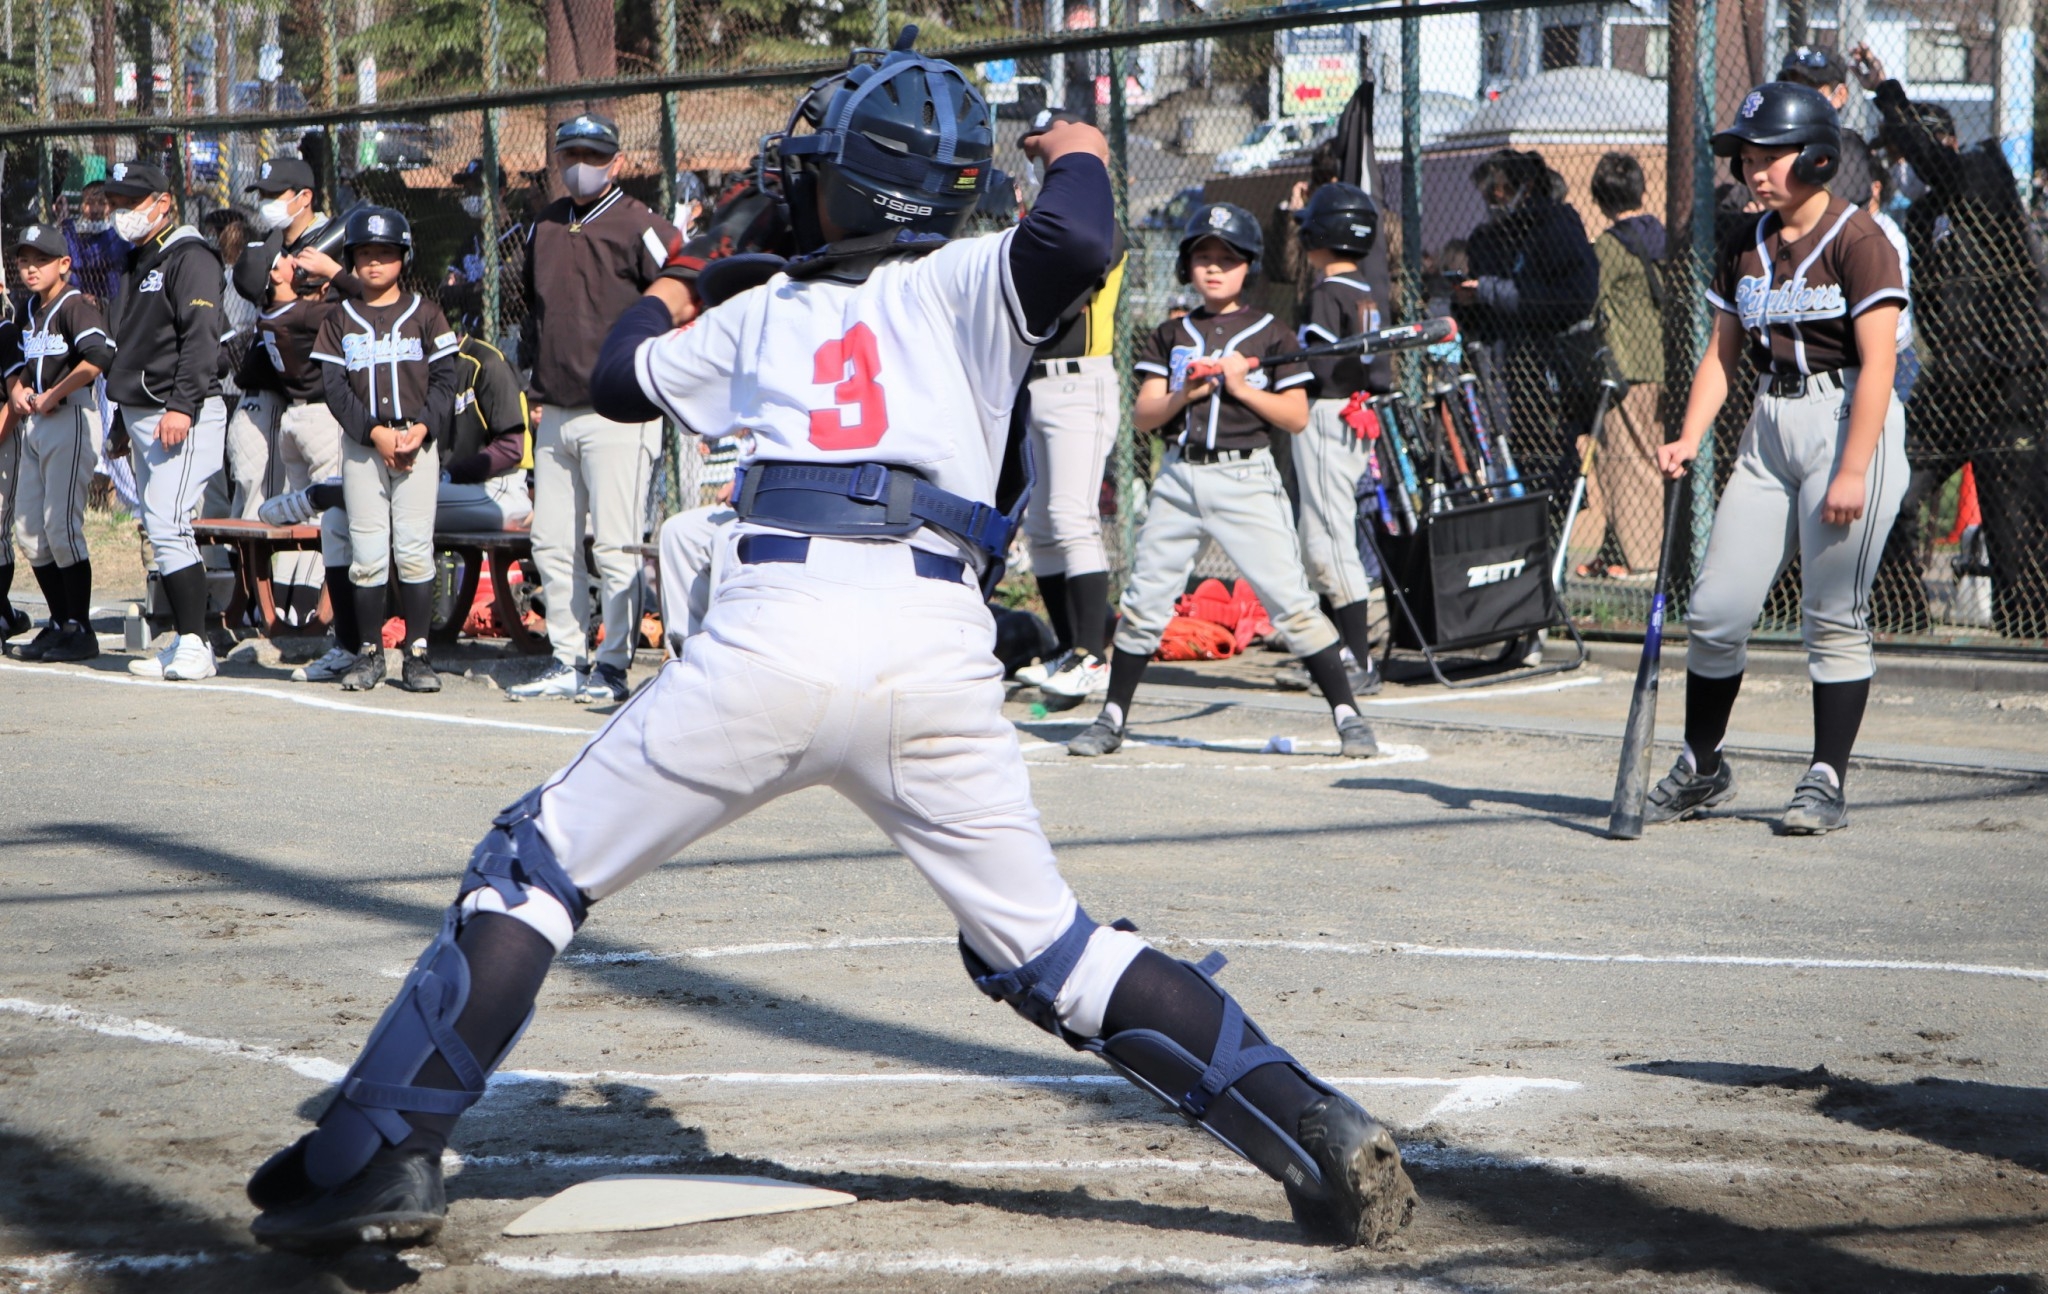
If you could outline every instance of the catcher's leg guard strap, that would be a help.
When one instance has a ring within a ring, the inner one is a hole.
[[[507,914],[518,915],[515,910],[528,902],[530,890],[542,891],[556,901],[569,916],[572,933],[586,918],[590,902],[559,863],[539,824],[543,787],[536,787],[495,817],[492,828],[474,850],[458,894],[458,904],[486,886],[496,894]],[[554,934],[535,922],[540,932],[554,940]]]
[[[1312,1154],[1297,1140],[1300,1114],[1316,1098],[1337,1093],[1264,1035],[1229,993],[1216,984],[1212,975],[1226,963],[1221,954],[1212,953],[1198,964],[1177,962],[1155,953],[1147,955],[1145,975],[1162,972],[1192,976],[1220,999],[1220,1026],[1213,1042],[1206,1043],[1207,1059],[1162,1028],[1127,1027],[1085,1043],[1133,1083],[1153,1094],[1256,1166],[1313,1200],[1323,1195],[1322,1175]],[[1241,1083],[1253,1071],[1269,1065],[1284,1065],[1300,1083],[1258,1083],[1263,1099],[1254,1099]],[[1160,1008],[1161,1023],[1172,1029],[1171,1011]],[[1293,1093],[1275,1100],[1270,1092]],[[1145,1016],[1142,1004],[1131,1015]]]
[[[340,1085],[335,1099],[304,1146],[304,1171],[309,1182],[329,1190],[354,1177],[383,1145],[401,1143],[413,1130],[404,1111],[457,1116],[483,1096],[488,1072],[454,1030],[471,988],[468,962],[457,943],[457,914],[451,908],[437,937],[422,954]],[[461,1086],[455,1090],[413,1086],[421,1068],[439,1053]]]
[[[1081,959],[1098,925],[1077,907],[1072,923],[1044,952],[1012,970],[996,972],[961,939],[959,947],[966,969],[978,988],[993,999],[1005,1002],[1027,1019],[1079,1049],[1084,1042],[1061,1026],[1055,1005],[1063,986]],[[1116,928],[1125,928],[1128,923],[1118,922]]]

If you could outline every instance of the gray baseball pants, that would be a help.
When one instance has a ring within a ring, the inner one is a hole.
[[[1024,524],[1034,575],[1077,575],[1107,570],[1100,518],[1100,492],[1107,457],[1117,434],[1119,387],[1112,357],[1102,356],[1057,362],[1076,371],[1037,378],[1028,383],[1030,402],[1026,430],[1035,476]]]
[[[646,519],[648,483],[660,445],[660,422],[622,423],[600,417],[589,408],[562,408],[545,406],[536,433],[532,548],[545,599],[547,631],[556,660],[580,667],[587,664],[586,630],[581,610],[587,585],[583,539],[588,532],[600,582],[604,640],[595,653],[596,663],[628,667],[638,626],[628,623],[634,584],[641,568],[641,558],[623,549],[642,540]]]
[[[1359,551],[1357,484],[1368,471],[1371,442],[1358,436],[1341,418],[1347,400],[1320,400],[1312,402],[1309,425],[1292,443],[1300,500],[1298,524],[1302,557],[1310,587],[1329,598],[1332,606],[1345,607],[1367,599],[1372,588]]]
[[[437,445],[431,440],[421,448],[409,471],[392,472],[374,448],[344,437],[342,472],[344,507],[325,511],[321,519],[323,552],[333,564],[349,563],[351,582],[360,588],[388,583],[394,558],[399,582],[415,584],[432,580],[435,574],[433,541],[440,468]],[[367,636],[376,626],[361,627]]]
[[[223,399],[216,397],[203,401],[187,435],[176,447],[163,447],[154,434],[164,410],[123,410],[123,421],[131,441],[130,461],[135,475],[144,529],[151,543],[157,572],[163,576],[201,561],[191,524],[209,480],[222,470],[227,414]]]
[[[31,565],[41,566],[51,562],[65,568],[89,558],[84,528],[88,484],[96,462],[93,447],[99,436],[98,412],[89,391],[74,394],[49,414],[35,415],[18,425],[8,440],[19,442],[19,466],[13,489],[19,542]],[[5,543],[6,530],[0,530],[0,543]]]
[[[1157,647],[1206,535],[1214,538],[1250,584],[1292,653],[1305,658],[1338,642],[1338,631],[1321,612],[1304,572],[1290,505],[1270,451],[1261,448],[1246,458],[1196,465],[1186,463],[1177,447],[1169,453],[1153,486],[1146,516],[1136,542],[1134,565],[1120,602],[1121,620],[1114,640],[1115,650],[1149,656]]]
[[[1846,527],[1824,523],[1820,513],[1847,438],[1849,408],[1859,370],[1842,370],[1843,387],[1810,385],[1807,396],[1779,398],[1761,387],[1740,443],[1738,461],[1719,502],[1708,552],[1688,610],[1687,670],[1709,678],[1730,678],[1746,668],[1746,643],[1775,580],[1796,554],[1801,562],[1802,633],[1814,682],[1855,682],[1875,673],[1866,605],[1879,560],[1908,482],[1903,408],[1894,397],[1888,405],[1882,436],[1866,474],[1866,507],[1862,518]]]

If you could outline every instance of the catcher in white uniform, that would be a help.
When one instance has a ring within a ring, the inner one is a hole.
[[[1268,1040],[1211,977],[1222,958],[1191,966],[1154,951],[1125,924],[1097,926],[1060,876],[1040,824],[1014,730],[1004,718],[991,619],[974,576],[1006,549],[1014,524],[994,506],[1016,393],[1035,345],[1108,264],[1112,218],[1106,142],[1092,126],[1062,122],[1025,143],[1048,170],[1038,206],[1015,230],[948,242],[980,197],[993,149],[989,110],[955,66],[910,52],[911,31],[898,45],[812,87],[775,147],[801,254],[789,263],[746,257],[660,280],[614,327],[592,381],[599,412],[632,420],[665,411],[704,436],[743,436],[742,475],[704,629],[562,770],[503,812],[474,853],[456,902],[312,1132],[268,1161],[249,1182],[259,1240],[301,1251],[433,1236],[446,1212],[439,1164],[449,1133],[523,1029],[548,966],[595,904],[753,807],[804,787],[828,785],[858,805],[924,874],[958,921],[962,957],[976,985],[1076,1048],[1093,1051],[1282,1182],[1303,1226],[1346,1243],[1376,1244],[1406,1224],[1415,1200],[1392,1136],[1367,1113]]]

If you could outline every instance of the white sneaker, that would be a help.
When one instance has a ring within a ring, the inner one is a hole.
[[[1055,697],[1078,700],[1093,696],[1106,694],[1109,683],[1110,665],[1102,659],[1077,652],[1070,654],[1061,664],[1058,670],[1039,685],[1042,692]]]
[[[1047,660],[1042,660],[1018,669],[1012,677],[1027,686],[1040,686],[1067,661],[1071,653],[1066,653]]]
[[[511,700],[552,699],[574,700],[583,690],[584,675],[572,666],[556,660],[538,677],[526,683],[506,689],[506,696]]]
[[[331,647],[322,657],[293,671],[292,678],[294,682],[325,682],[336,681],[355,665],[358,659],[356,654],[337,645]]]
[[[128,667],[131,674],[140,677],[150,679],[164,679],[166,669],[176,655],[179,639],[173,638],[172,642],[153,655],[130,661]]]
[[[214,676],[217,672],[216,660],[210,644],[203,635],[180,635],[171,658],[163,667],[162,675],[166,680],[195,681]]]

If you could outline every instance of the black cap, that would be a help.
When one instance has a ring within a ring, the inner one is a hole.
[[[606,153],[616,153],[620,147],[620,135],[616,123],[602,114],[586,112],[562,122],[555,132],[553,148],[557,150],[569,147],[583,147]]]
[[[17,249],[33,249],[53,259],[70,255],[69,247],[60,230],[55,225],[32,223],[21,228],[15,237],[14,244]]]
[[[167,174],[159,167],[146,162],[114,162],[105,185],[105,191],[111,196],[142,198],[171,191]]]
[[[268,196],[275,196],[284,192],[311,189],[317,186],[311,165],[297,157],[281,156],[267,159],[260,164],[256,178],[245,190]]]
[[[1817,88],[1847,83],[1848,71],[1842,55],[1832,47],[1801,45],[1789,51],[1782,62],[1778,79],[1811,86]]]

